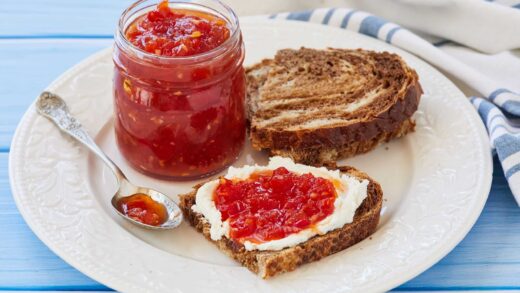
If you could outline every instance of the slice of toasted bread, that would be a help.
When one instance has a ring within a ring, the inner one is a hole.
[[[345,225],[341,228],[329,232],[323,235],[316,236],[298,245],[277,251],[247,251],[241,243],[225,237],[217,241],[210,240],[210,225],[205,219],[203,215],[193,211],[191,207],[195,204],[195,196],[198,189],[201,185],[195,187],[193,192],[180,196],[180,207],[188,221],[210,241],[214,243],[220,250],[263,278],[268,278],[281,273],[295,270],[298,266],[315,261],[345,249],[365,239],[375,231],[379,220],[382,203],[383,192],[379,184],[365,174],[351,167],[340,167],[339,170],[360,179],[365,179],[369,180],[367,196],[356,211],[353,222]]]
[[[309,164],[321,164],[368,151],[376,147],[380,143],[413,131],[415,125],[411,117],[417,109],[422,90],[416,72],[408,66],[398,55],[385,52],[381,53],[363,50],[332,49],[320,50],[302,48],[298,50],[288,49],[280,50],[273,59],[267,59],[247,69],[247,94],[248,116],[251,142],[254,148],[268,150],[271,155],[279,155],[289,157],[298,162]]]

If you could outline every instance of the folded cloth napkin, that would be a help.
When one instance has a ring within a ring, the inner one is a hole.
[[[313,10],[299,12],[274,14],[268,17],[272,19],[281,19],[314,22],[346,29],[364,34],[392,44],[416,55],[452,75],[479,93],[482,97],[469,97],[472,103],[478,111],[488,130],[492,151],[496,151],[498,155],[511,190],[518,204],[520,204],[520,124],[515,125],[514,118],[520,118],[520,95],[502,87],[494,81],[474,69],[442,51],[427,41],[408,30],[394,23],[389,22],[381,18],[362,11],[342,8],[333,8],[327,9],[322,8]]]
[[[518,31],[520,24],[520,10],[514,8],[520,1],[513,0],[506,3],[502,0],[495,1],[445,0],[350,0],[353,6],[346,6],[368,11],[391,21],[395,21],[408,28],[453,41],[486,53],[495,53],[520,47],[520,35]]]

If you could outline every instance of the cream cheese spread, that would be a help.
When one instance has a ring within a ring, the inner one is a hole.
[[[304,242],[316,235],[322,235],[328,232],[342,227],[346,224],[352,222],[354,217],[355,212],[367,195],[368,179],[361,180],[347,174],[343,174],[338,170],[329,170],[323,167],[319,168],[294,163],[291,159],[279,157],[272,157],[267,166],[245,166],[241,168],[230,167],[227,174],[223,177],[227,179],[239,179],[244,180],[249,178],[252,173],[268,170],[273,170],[279,167],[285,167],[286,169],[299,175],[310,173],[316,177],[321,177],[332,181],[336,190],[337,196],[334,203],[334,210],[332,214],[317,223],[314,227],[303,230],[297,233],[291,234],[284,238],[260,243],[255,243],[248,241],[243,242],[245,249],[249,251],[254,250],[280,250],[287,247],[291,247]],[[203,215],[210,225],[210,236],[212,240],[219,240],[223,237],[229,237],[229,233],[230,227],[228,221],[221,221],[221,212],[217,209],[213,199],[214,190],[219,186],[219,180],[217,179],[205,184],[198,189],[196,196],[195,205],[192,206],[192,210]]]

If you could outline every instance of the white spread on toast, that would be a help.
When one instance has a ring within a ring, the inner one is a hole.
[[[284,248],[294,246],[307,240],[316,235],[323,235],[332,230],[340,228],[353,221],[355,212],[367,195],[367,188],[369,181],[365,179],[360,181],[358,178],[341,173],[339,170],[329,170],[323,167],[319,168],[294,163],[291,159],[279,157],[272,157],[267,166],[245,166],[241,168],[230,167],[225,178],[230,179],[248,179],[250,175],[258,171],[273,170],[279,167],[285,167],[286,169],[299,175],[309,173],[317,177],[321,177],[332,181],[336,189],[337,197],[334,203],[334,212],[324,219],[317,223],[315,227],[306,229],[297,233],[291,234],[284,238],[260,243],[244,242],[245,249],[249,251],[254,250],[280,250]],[[229,238],[229,226],[228,221],[222,222],[220,213],[213,202],[213,194],[219,183],[218,179],[206,183],[198,189],[196,196],[195,205],[192,206],[192,210],[203,215],[210,225],[210,238],[215,241],[219,240],[224,236]]]

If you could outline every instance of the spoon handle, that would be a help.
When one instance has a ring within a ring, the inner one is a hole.
[[[49,92],[43,92],[39,97],[35,104],[37,112],[51,120],[63,132],[69,135],[88,148],[95,154],[105,162],[107,166],[111,169],[117,178],[120,184],[122,179],[126,179],[125,175],[122,172],[113,162],[110,158],[108,158],[84,129],[78,120],[71,115],[64,100],[57,95]]]

